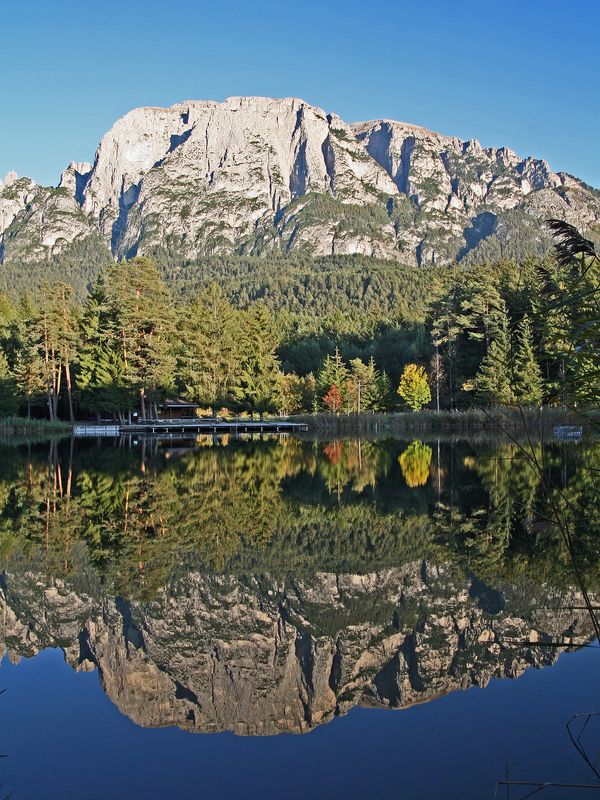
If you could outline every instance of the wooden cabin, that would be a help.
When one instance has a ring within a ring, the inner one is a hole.
[[[177,398],[165,401],[159,409],[159,414],[161,419],[192,419],[197,417],[197,411],[202,407],[196,404]]]

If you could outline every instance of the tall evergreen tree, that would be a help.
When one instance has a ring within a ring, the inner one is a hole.
[[[383,413],[391,411],[395,408],[397,404],[392,384],[386,372],[382,371],[378,373],[376,381],[376,395],[373,410],[379,412]]]
[[[491,343],[487,353],[482,362],[474,381],[474,387],[477,397],[485,403],[498,403],[508,405],[514,402],[515,397],[511,382],[511,342],[508,315],[504,312],[494,338]]]
[[[15,416],[18,412],[19,404],[16,395],[14,378],[10,371],[6,357],[4,353],[0,350],[0,417]]]
[[[124,383],[138,394],[141,415],[144,419],[149,411],[148,404],[153,404],[156,413],[156,403],[164,389],[172,383],[174,363],[172,351],[173,333],[173,312],[171,292],[165,285],[153,262],[147,258],[137,257],[131,260],[112,265],[106,270],[105,283],[108,304],[114,316],[122,361]]]
[[[41,356],[38,342],[31,324],[27,325],[20,326],[19,341],[19,347],[13,372],[15,390],[18,396],[25,404],[27,411],[27,418],[31,417],[32,406],[36,405],[42,401],[46,389],[45,370],[44,362]]]
[[[94,285],[83,308],[80,324],[80,346],[78,354],[78,374],[77,381],[83,408],[98,415],[120,415],[134,407],[135,398],[131,390],[124,384],[124,367],[117,328],[116,314],[109,304],[104,278],[101,274]]]
[[[355,412],[359,413],[375,409],[377,398],[377,380],[379,375],[372,357],[366,365],[360,358],[350,360],[350,372],[347,384],[347,405],[350,412]]]
[[[441,353],[444,372],[447,376],[448,398],[450,408],[454,407],[456,400],[459,382],[458,370],[460,338],[463,333],[463,328],[457,319],[458,313],[456,306],[458,301],[456,288],[452,287],[446,296],[434,307],[431,334],[433,345]]]
[[[240,314],[234,310],[217,285],[213,283],[207,290],[198,296],[181,314],[179,326],[181,339],[177,362],[177,375],[187,399],[214,408],[228,403],[240,357]]]
[[[235,380],[231,388],[231,394],[234,404],[240,409],[261,414],[276,410],[279,403],[278,394],[280,383],[280,365],[276,354],[277,340],[273,319],[263,304],[257,304],[243,314],[241,330],[239,362]]]
[[[543,380],[540,368],[535,358],[530,319],[525,315],[519,325],[517,331],[517,343],[515,351],[513,367],[513,389],[516,401],[524,405],[539,405],[543,397]]]
[[[336,346],[334,356],[328,354],[317,378],[318,389],[321,400],[322,400],[333,384],[337,387],[342,398],[342,403],[346,401],[347,383],[349,376],[349,371],[340,354],[338,346]]]

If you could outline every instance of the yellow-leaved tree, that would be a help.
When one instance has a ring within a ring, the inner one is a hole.
[[[397,392],[409,408],[414,411],[418,411],[425,405],[431,401],[431,394],[428,377],[425,370],[422,366],[412,363],[408,363],[405,367],[401,377],[399,386]]]

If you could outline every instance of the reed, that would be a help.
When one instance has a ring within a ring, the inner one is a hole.
[[[64,422],[59,420],[51,422],[52,421],[41,419],[31,419],[16,417],[9,417],[5,418],[0,418],[0,441],[7,442],[25,439],[45,439],[60,436],[66,436],[71,433],[72,427],[70,423]]]
[[[540,433],[551,430],[555,425],[574,424],[581,424],[581,419],[570,409],[560,407],[536,408],[518,408],[499,406],[485,408],[473,408],[462,411],[442,411],[426,410],[418,412],[343,414],[336,414],[319,413],[311,415],[300,415],[293,417],[294,421],[305,422],[314,432],[339,434],[350,433],[404,433],[425,432],[458,433],[517,431],[527,430],[531,432]]]

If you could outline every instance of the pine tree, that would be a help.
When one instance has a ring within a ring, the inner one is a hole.
[[[318,410],[318,397],[317,380],[314,374],[311,372],[302,380],[301,387],[301,409],[310,413],[316,413]]]
[[[464,330],[458,320],[459,315],[455,307],[458,302],[456,289],[454,286],[447,296],[443,298],[434,310],[431,333],[433,345],[441,355],[442,367],[447,376],[447,383],[449,395],[449,404],[451,408],[455,405],[458,384],[457,365],[459,361],[460,338]]]
[[[502,317],[505,311],[505,304],[497,287],[498,279],[496,274],[488,268],[482,268],[466,279],[461,286],[461,296],[456,322],[471,340],[483,342],[487,351],[499,327],[502,323]]]
[[[481,363],[473,384],[477,397],[485,403],[498,403],[508,405],[514,402],[515,396],[511,384],[511,342],[508,315],[504,312],[500,323],[486,355]]]
[[[358,358],[350,360],[350,373],[347,382],[347,396],[346,400],[349,411],[359,413],[375,409],[377,403],[378,393],[377,383],[379,375],[372,356],[367,364]]]
[[[30,418],[32,405],[39,403],[42,399],[46,390],[45,371],[44,363],[40,355],[39,344],[32,335],[31,326],[24,326],[20,333],[19,347],[13,372],[15,391],[25,404],[27,409],[27,418]]]
[[[240,351],[239,362],[231,392],[233,402],[238,408],[262,415],[263,413],[276,410],[279,404],[278,394],[280,383],[280,365],[276,354],[277,338],[271,313],[261,304],[257,304],[243,314],[240,337]]]
[[[376,395],[373,407],[373,410],[379,412],[389,412],[395,408],[396,402],[392,384],[386,372],[383,371],[378,374],[376,381]]]
[[[180,320],[181,345],[177,359],[177,376],[183,387],[183,393],[187,399],[210,407],[214,410],[220,405],[226,405],[230,398],[230,391],[240,359],[243,355],[240,351],[240,330],[239,315],[232,307],[217,284],[213,284],[183,310]]]
[[[0,417],[15,416],[18,412],[19,404],[17,399],[14,379],[9,369],[8,362],[4,353],[0,350]]]
[[[431,401],[431,394],[427,374],[425,370],[422,366],[410,363],[405,366],[397,392],[411,410],[418,411],[425,405]]]
[[[513,369],[514,378],[513,389],[517,402],[524,405],[540,405],[544,394],[542,372],[535,358],[530,320],[526,314],[517,328],[517,345],[515,353]]]
[[[342,398],[342,404],[345,400],[346,389],[349,373],[347,366],[342,359],[338,348],[336,346],[334,356],[328,354],[317,379],[319,393],[321,401],[330,389],[332,385],[336,386]]]
[[[135,406],[135,395],[124,383],[124,367],[117,328],[116,314],[110,306],[103,276],[100,276],[92,288],[83,310],[80,323],[80,345],[78,353],[78,370],[77,381],[81,397],[81,405],[86,409],[98,415],[121,415]]]
[[[170,386],[173,378],[174,362],[172,351],[173,313],[171,292],[165,285],[153,262],[147,258],[137,257],[131,260],[112,265],[106,270],[105,281],[108,307],[114,317],[122,364],[124,384],[138,394],[141,416],[145,419],[148,409],[148,403],[155,404],[162,391]]]

